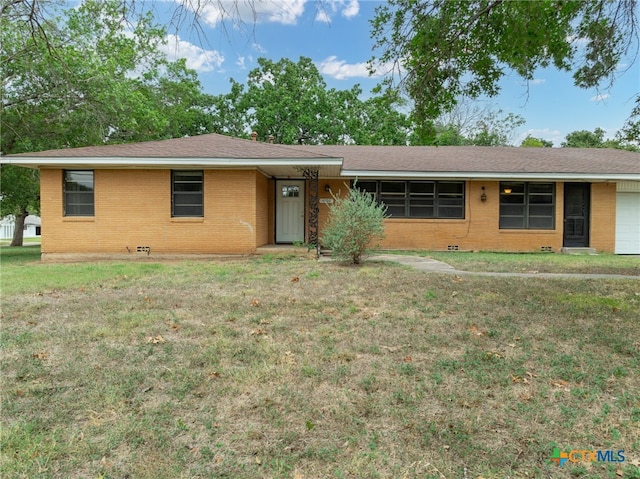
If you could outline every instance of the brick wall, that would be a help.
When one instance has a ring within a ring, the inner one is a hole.
[[[598,251],[614,253],[615,249],[616,209],[616,183],[593,183],[591,186],[591,211],[590,234],[590,246],[594,248]]]
[[[412,249],[445,250],[455,246],[461,250],[512,251],[538,251],[549,246],[555,252],[563,246],[563,224],[564,192],[563,183],[556,184],[555,230],[507,230],[499,228],[499,181],[469,181],[466,185],[465,219],[457,220],[445,220],[390,218],[386,220],[386,236],[382,243],[382,247],[388,249]],[[615,240],[615,184],[596,183],[592,185],[591,200],[591,246],[602,252],[613,252]],[[320,198],[331,196],[324,192],[324,184],[330,184],[334,193],[345,193],[344,180],[321,181]],[[329,206],[322,204],[320,208],[320,221],[322,225],[329,214]],[[486,202],[481,202],[482,186],[485,186]]]
[[[256,247],[274,242],[269,238],[272,238],[271,230],[270,211],[272,211],[270,204],[273,198],[273,181],[258,173],[256,176]]]
[[[339,196],[344,196],[348,188],[345,186],[345,182],[348,186],[350,180],[346,179],[328,179],[330,180],[320,179],[319,182],[319,198],[321,199],[332,200],[332,194]],[[329,214],[330,204],[324,203],[319,203],[319,214],[318,218],[319,228],[319,238],[321,243],[322,235],[322,230],[323,226],[326,221]],[[333,193],[327,192],[325,190],[325,185],[329,185]]]
[[[257,235],[264,241],[264,221],[258,226],[256,208],[256,188],[264,189],[266,179],[258,172],[251,170],[204,170],[204,218],[171,218],[171,170],[95,170],[94,177],[95,201],[95,217],[63,217],[62,192],[62,171],[58,169],[44,169],[41,174],[43,232],[42,253],[127,253],[127,247],[134,252],[138,246],[150,247],[152,253],[174,253],[191,254],[214,253],[251,253],[255,251]]]
[[[62,169],[42,169],[41,176],[42,253],[127,253],[127,248],[135,252],[137,246],[151,247],[151,253],[178,253],[189,254],[222,253],[246,254],[255,252],[257,246],[274,243],[274,181],[254,170],[204,170],[204,218],[171,218],[171,170],[95,170],[95,216],[90,218],[63,217]],[[550,247],[555,251],[562,247],[563,221],[563,183],[556,185],[556,226],[554,230],[500,230],[498,225],[499,209],[499,181],[471,181],[466,184],[465,220],[438,220],[391,218],[386,220],[386,237],[383,242],[383,248],[445,250],[452,246],[463,250],[522,251],[538,251],[543,247]],[[591,246],[599,251],[614,252],[616,184],[594,183],[591,189]],[[319,198],[331,198],[331,194],[325,191],[325,185],[330,185],[334,194],[345,194],[345,179],[319,180]],[[329,204],[319,204],[320,236],[329,212]],[[483,185],[487,196],[487,202],[480,201]]]

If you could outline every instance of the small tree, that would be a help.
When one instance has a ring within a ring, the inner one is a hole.
[[[375,247],[384,236],[384,221],[387,209],[384,204],[378,204],[374,196],[357,188],[355,184],[352,188],[348,188],[348,195],[344,197],[338,197],[334,195],[334,203],[330,207],[329,215],[321,239],[322,244],[333,252],[337,256],[358,265],[361,261],[361,257],[367,249]]]
[[[0,165],[0,218],[9,215],[14,215],[15,219],[15,224],[14,235],[10,246],[23,246],[24,225],[26,218],[29,214],[39,214],[39,170],[20,167],[13,165]]]

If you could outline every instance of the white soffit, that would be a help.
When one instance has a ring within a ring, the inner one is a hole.
[[[640,192],[640,180],[638,181],[621,181],[617,183],[617,192]]]

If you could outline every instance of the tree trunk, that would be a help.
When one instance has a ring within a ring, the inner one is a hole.
[[[28,217],[28,213],[25,209],[20,214],[15,216],[15,227],[12,241],[9,246],[23,246],[24,226],[27,215]]]

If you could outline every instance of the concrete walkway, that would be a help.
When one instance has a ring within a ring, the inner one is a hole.
[[[429,272],[453,274],[462,276],[463,275],[502,277],[537,278],[547,278],[551,279],[558,278],[591,279],[631,279],[640,280],[640,276],[636,276],[616,274],[587,274],[565,273],[548,273],[484,272],[477,272],[458,270],[451,266],[443,262],[428,258],[406,255],[384,254],[378,254],[366,257],[366,261],[381,262],[394,262],[414,268],[421,271]]]

